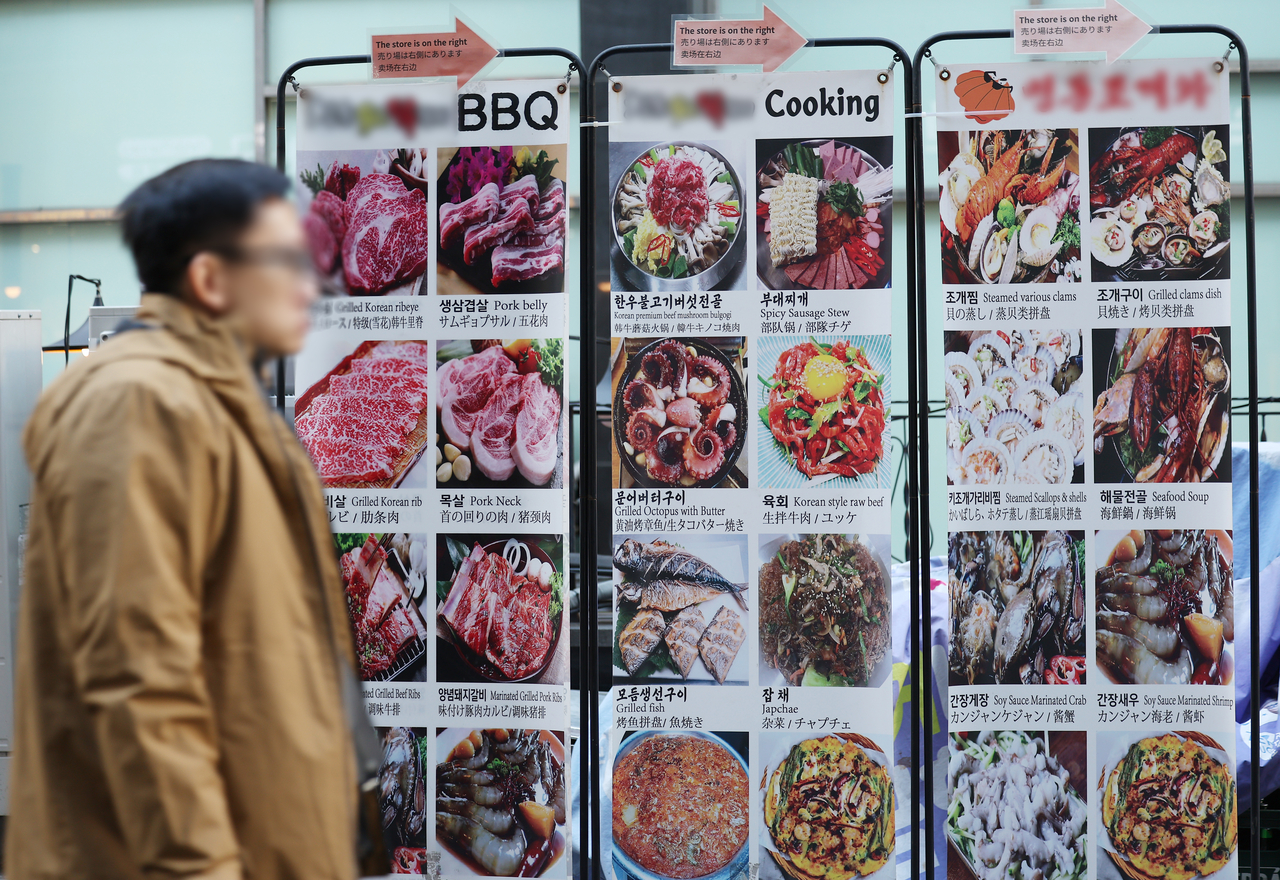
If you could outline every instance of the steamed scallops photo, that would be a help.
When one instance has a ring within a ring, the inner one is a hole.
[[[1082,281],[1078,131],[1074,129],[994,130],[966,130],[939,133],[939,209],[942,225],[943,281],[949,284],[990,284],[1075,282]]]
[[[947,470],[949,485],[983,485],[1006,484],[1043,485],[1078,483],[1084,481],[1084,459],[1090,439],[1086,380],[1081,382],[1084,369],[1084,336],[1080,330],[1025,328],[944,332]]]

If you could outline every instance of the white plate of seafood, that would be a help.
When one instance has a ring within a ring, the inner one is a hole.
[[[615,679],[631,682],[642,680],[712,684],[745,683],[749,680],[748,651],[744,650],[749,622],[746,539],[733,536],[707,536],[686,538],[682,547],[655,535],[622,535],[613,557],[615,616],[613,671]]]
[[[1149,530],[1097,531],[1094,550],[1105,563],[1095,572],[1096,618],[1096,654],[1098,667],[1115,684],[1230,684],[1233,678],[1234,594],[1232,575],[1232,533],[1222,530]]]

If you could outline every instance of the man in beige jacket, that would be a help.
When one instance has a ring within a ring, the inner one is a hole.
[[[358,774],[353,741],[369,731],[353,721],[352,647],[320,484],[306,455],[260,390],[260,363],[301,348],[317,289],[303,232],[278,172],[235,160],[204,160],[179,166],[140,186],[122,205],[123,230],[146,292],[133,326],[69,369],[42,396],[23,438],[34,484],[17,648],[13,769],[5,870],[8,878],[130,878],[353,878],[357,875]]]

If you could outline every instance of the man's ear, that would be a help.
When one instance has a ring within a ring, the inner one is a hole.
[[[185,275],[187,297],[214,315],[221,315],[231,307],[227,278],[226,265],[222,259],[212,252],[205,251],[197,254],[189,263]]]

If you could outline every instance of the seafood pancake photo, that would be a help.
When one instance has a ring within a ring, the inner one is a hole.
[[[673,734],[646,731],[629,734],[619,748],[612,772],[610,815],[615,875],[683,879],[704,877],[732,865],[730,876],[746,872],[746,849],[749,833],[750,784],[744,758],[747,748],[747,733],[699,733]]]
[[[1233,677],[1234,610],[1235,602],[1232,574],[1232,533],[1220,530],[1137,529],[1129,531],[1097,531],[1094,546],[1104,564],[1095,571],[1096,611],[1096,657],[1098,666],[1115,684],[1230,684]]]
[[[1081,200],[1078,131],[1073,129],[947,131],[938,133],[940,211],[944,284],[988,284],[1077,282],[1082,279],[1080,214]]]
[[[764,773],[763,820],[768,833],[767,853],[784,873],[795,880],[848,880],[873,875],[891,863],[895,847],[895,794],[886,756],[874,742],[858,734],[838,734],[803,740],[787,749],[785,741],[766,744],[774,736],[762,737],[762,747],[766,753],[777,750],[776,766]]]
[[[1231,480],[1230,431],[1231,382],[1230,327],[1182,327],[1178,328],[1126,328],[1093,331],[1094,386],[1093,441],[1096,482],[1139,482],[1188,483]]]
[[[993,330],[944,331],[947,465],[948,485],[989,485],[1005,483],[1046,485],[1084,482],[1085,459],[1090,437],[1088,418],[1088,379],[1083,379],[1085,358],[1082,331],[1075,329],[1012,328]]]
[[[1088,875],[1088,807],[1080,795],[1085,789],[1086,739],[1085,731],[1051,731],[1047,733],[1015,730],[950,733],[949,741],[946,832],[950,843],[948,877],[968,879],[967,873],[980,880],[1042,877],[1057,880],[1084,880]]]
[[[452,878],[466,875],[535,877],[544,874],[564,856],[567,839],[567,806],[568,770],[565,765],[565,746],[558,732],[528,729],[494,729],[474,730],[450,728],[438,732],[435,755],[442,760],[435,766],[435,838],[441,846],[439,875]]]
[[[1086,607],[1083,532],[1003,530],[999,531],[950,533],[948,540],[948,585],[950,626],[949,681],[952,686],[987,684],[1085,684],[1087,664],[1085,654]]]
[[[1230,277],[1230,181],[1228,157],[1229,127],[1224,124],[1213,126],[1152,126],[1132,128],[1090,129],[1090,215],[1088,236],[1093,281],[1226,279]]]
[[[613,645],[613,674],[617,683],[747,683],[747,652],[742,651],[749,622],[749,601],[745,536],[686,536],[678,543],[656,535],[619,535],[613,556],[615,623]]]
[[[1134,734],[1111,732],[1099,734],[1098,758],[1108,760],[1099,783],[1104,834],[1099,847],[1132,880],[1187,880],[1214,875],[1231,864],[1238,846],[1236,779],[1229,758],[1217,740],[1197,731],[1180,731],[1137,738]]]

